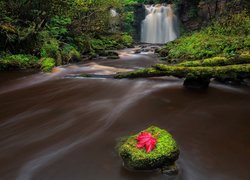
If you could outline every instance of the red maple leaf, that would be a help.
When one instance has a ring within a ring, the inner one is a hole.
[[[146,152],[148,153],[152,151],[154,148],[157,141],[157,139],[153,137],[151,133],[145,132],[141,132],[141,134],[135,139],[138,141],[136,145],[137,148],[144,148],[144,147],[146,148]]]

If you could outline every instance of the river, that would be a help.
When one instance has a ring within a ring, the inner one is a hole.
[[[250,133],[250,92],[248,88],[232,87],[213,82],[207,90],[203,91],[188,90],[182,86],[183,80],[173,78],[165,79],[142,79],[130,80],[126,79],[118,80],[110,78],[110,74],[120,71],[149,66],[157,62],[153,55],[147,54],[132,54],[128,51],[120,51],[121,59],[117,60],[98,60],[80,65],[70,65],[58,68],[51,74],[45,74],[37,72],[0,72],[0,180],[7,180],[132,180],[136,179],[151,180],[248,180],[250,176],[250,145],[249,141]],[[123,168],[122,162],[115,149],[117,140],[121,137],[135,133],[146,128],[151,125],[156,125],[169,131],[177,141],[180,149],[180,156],[177,162],[179,173],[175,176],[168,176],[157,173],[130,172]],[[78,73],[89,73],[97,75],[91,78],[78,77]]]

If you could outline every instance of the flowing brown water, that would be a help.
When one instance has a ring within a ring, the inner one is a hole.
[[[182,80],[116,80],[108,78],[63,78],[67,75],[83,72],[99,74],[108,74],[122,70],[117,68],[127,68],[148,66],[156,61],[149,56],[142,55],[124,57],[120,60],[101,61],[97,64],[91,64],[80,66],[71,66],[59,69],[59,73],[47,74],[1,73],[0,100],[0,180],[9,180],[107,180],[164,180],[248,180],[250,176],[250,145],[249,141],[250,133],[250,96],[249,89],[236,88],[213,83],[207,91],[193,91],[182,88]],[[175,176],[167,176],[155,173],[130,172],[122,167],[122,163],[115,150],[117,138],[138,132],[151,125],[156,125],[166,129],[173,134],[180,148],[180,157],[177,163],[180,170],[179,174]],[[114,67],[106,67],[102,65],[108,65]]]

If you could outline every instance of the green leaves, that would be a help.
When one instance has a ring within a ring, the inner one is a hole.
[[[63,36],[67,34],[68,32],[68,28],[66,27],[72,23],[71,18],[62,16],[56,16],[52,18],[48,24],[48,30],[51,36],[51,37],[56,38],[60,38],[58,37]]]
[[[44,58],[42,59],[41,60],[41,67],[44,72],[50,72],[53,68],[55,65],[55,60],[52,58]]]

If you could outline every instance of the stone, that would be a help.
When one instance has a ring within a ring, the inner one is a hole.
[[[152,136],[156,138],[157,140],[156,144],[154,148],[151,152],[147,153],[145,149],[146,148],[140,148],[140,149],[136,147],[137,142],[136,138],[141,132],[140,132],[137,134],[131,136],[121,142],[118,146],[118,151],[123,161],[125,166],[127,169],[136,170],[155,170],[160,169],[162,172],[167,170],[166,166],[167,167],[172,167],[172,166],[178,158],[179,154],[179,150],[175,141],[171,135],[166,130],[153,126],[151,126],[142,132],[148,132],[152,134]]]
[[[207,89],[209,86],[210,82],[210,78],[196,77],[188,77],[188,75],[185,79],[183,84],[184,86],[185,87],[189,89]]]

